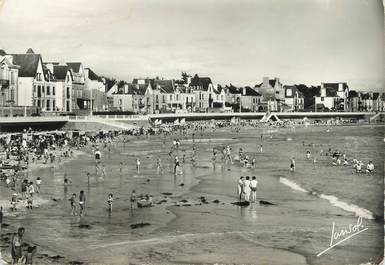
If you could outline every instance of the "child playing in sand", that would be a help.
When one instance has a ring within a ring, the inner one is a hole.
[[[33,263],[33,257],[36,252],[37,249],[36,246],[29,246],[27,250],[27,253],[25,254],[24,255],[21,259],[22,264],[24,261],[26,265],[32,265]]]

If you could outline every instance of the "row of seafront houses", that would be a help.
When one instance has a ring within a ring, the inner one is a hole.
[[[214,85],[210,77],[190,76],[185,74],[182,79],[168,80],[157,78],[135,78],[131,82],[110,80],[100,77],[89,68],[85,68],[81,62],[69,62],[65,63],[51,62],[44,62],[41,55],[35,53],[31,48],[25,54],[9,54],[0,49],[0,85],[1,90],[0,99],[1,115],[16,115],[11,111],[18,108],[23,109],[26,116],[26,110],[37,110],[39,114],[50,115],[65,115],[70,114],[83,115],[95,112],[114,112],[147,114],[171,112],[205,112],[242,111],[246,112],[289,111],[385,111],[385,93],[351,91],[345,82],[334,83],[323,83],[319,86],[308,87],[304,85],[283,85],[278,78],[271,79],[265,76],[261,83],[253,86],[236,87],[230,84],[225,86]]]

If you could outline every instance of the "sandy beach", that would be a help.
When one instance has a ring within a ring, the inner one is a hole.
[[[57,167],[35,166],[30,169],[30,178],[42,177],[42,203],[38,208],[13,216],[6,213],[4,223],[12,225],[3,228],[2,253],[6,260],[9,256],[5,238],[12,228],[20,226],[26,227],[25,241],[38,246],[37,264],[174,264],[266,264],[357,265],[378,260],[383,253],[384,230],[383,225],[383,155],[383,127],[342,127],[333,127],[328,133],[325,127],[316,127],[289,129],[243,129],[239,134],[223,128],[196,136],[197,154],[197,164],[195,168],[190,161],[192,145],[191,134],[187,140],[180,136],[169,136],[164,146],[161,136],[140,137],[130,136],[126,144],[121,141],[113,142],[110,154],[107,149],[102,149],[102,162],[106,167],[106,175],[103,179],[95,174],[93,154],[90,146],[81,150],[76,158]],[[351,166],[331,166],[331,157],[319,156],[320,148],[326,152],[328,148],[337,149],[345,153],[349,159],[358,158],[364,161],[372,160],[376,166],[376,172],[370,176],[355,173]],[[275,205],[255,203],[246,208],[232,204],[237,201],[236,189],[239,176],[256,176],[259,183],[257,201],[266,201]],[[237,160],[232,164],[225,164],[218,160],[214,165],[212,161],[212,148],[230,144],[235,158],[240,147],[251,157],[256,157],[256,168],[243,168]],[[333,221],[339,230],[356,223],[359,217],[367,230],[318,257],[319,253],[328,248]],[[85,217],[71,216],[68,199],[72,192],[78,193],[82,188],[87,194],[87,208]],[[186,154],[186,161],[183,165],[183,174],[175,176],[172,171],[172,159],[168,155],[172,139],[180,137],[179,158]],[[138,193],[154,195],[154,207],[131,210],[129,198],[133,188]],[[107,213],[106,197],[112,191],[115,199],[112,214]],[[1,185],[0,203],[8,208],[9,192]],[[158,175],[155,166],[158,155],[162,160],[164,171]],[[71,179],[72,185],[66,189],[62,186],[64,173]],[[290,159],[293,155],[296,159],[296,172],[289,172]],[[307,150],[317,157],[317,164],[306,159],[305,154]],[[135,169],[136,157],[141,159],[142,168],[138,174]],[[263,153],[259,153],[260,138],[263,133]],[[143,227],[133,229],[131,225],[144,223]],[[87,171],[91,173],[90,186],[86,175]],[[120,172],[120,161],[124,166]]]

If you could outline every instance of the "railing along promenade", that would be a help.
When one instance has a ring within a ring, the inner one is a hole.
[[[236,117],[254,119],[260,119],[266,114],[262,112],[246,112],[240,113],[234,112],[232,113],[169,113],[159,114],[137,115],[104,115],[82,116],[38,116],[30,117],[32,116],[24,117],[0,117],[0,123],[35,123],[58,122],[68,122],[97,121],[102,119],[121,120],[134,120],[175,119],[220,119],[231,119],[232,117]],[[379,114],[374,112],[271,112],[281,119],[292,119],[305,118],[305,117],[314,119],[321,118],[369,118]],[[383,111],[381,114],[385,114]]]

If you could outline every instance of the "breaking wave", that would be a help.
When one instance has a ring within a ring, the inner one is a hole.
[[[308,193],[319,198],[327,200],[331,204],[334,206],[349,212],[355,213],[356,217],[361,217],[367,219],[374,219],[374,216],[372,212],[368,210],[353,204],[348,203],[341,201],[338,197],[330,195],[327,195],[313,191],[310,192],[306,190],[300,186],[296,183],[292,181],[282,177],[280,177],[280,183],[281,183],[291,188],[291,189],[305,193]]]

